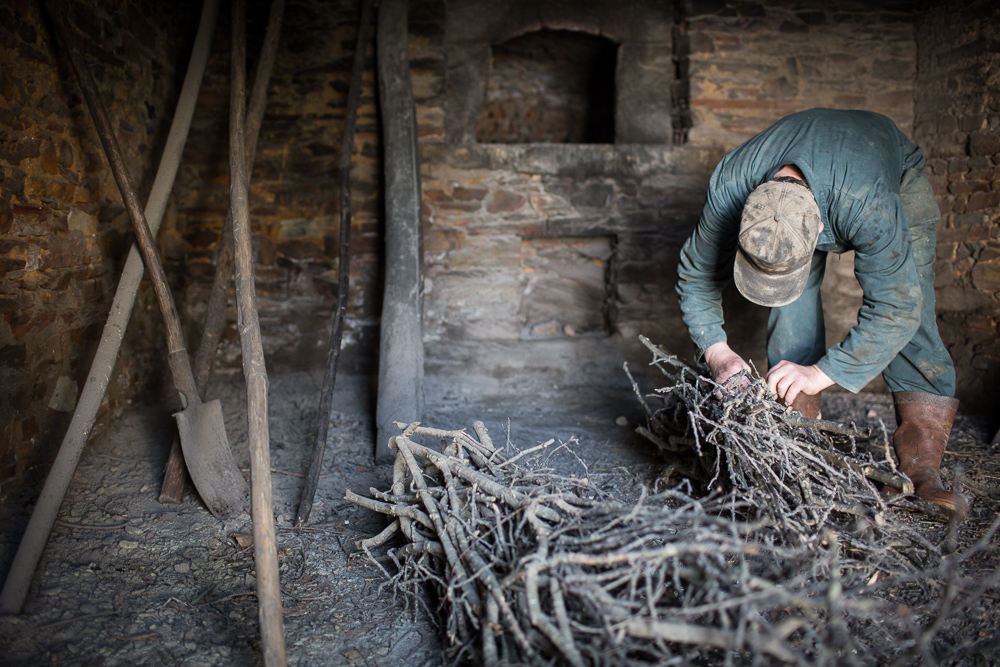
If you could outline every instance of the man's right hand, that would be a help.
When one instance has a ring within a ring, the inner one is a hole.
[[[711,370],[713,379],[716,383],[723,385],[734,375],[742,371],[751,372],[750,366],[724,342],[718,342],[709,347],[705,352],[705,360]]]

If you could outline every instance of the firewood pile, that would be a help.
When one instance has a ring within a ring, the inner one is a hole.
[[[675,458],[691,480],[669,489],[641,489],[637,498],[579,477],[529,465],[530,455],[551,442],[519,452],[495,445],[482,422],[473,423],[473,433],[399,424],[402,432],[389,441],[396,454],[391,488],[363,497],[348,490],[347,499],[390,517],[384,532],[356,544],[385,574],[389,585],[442,620],[450,659],[456,664],[607,665],[662,664],[904,664],[940,653],[935,643],[995,591],[1000,572],[985,579],[963,576],[961,562],[988,547],[997,524],[971,550],[952,556],[898,516],[897,508],[882,497],[872,481],[899,480],[889,457],[870,453],[887,448],[887,438],[850,426],[797,419],[769,397],[764,382],[754,377],[738,391],[726,391],[644,340],[670,384],[644,400],[650,420],[643,433]],[[963,643],[951,652],[987,656],[997,641],[990,636]]]

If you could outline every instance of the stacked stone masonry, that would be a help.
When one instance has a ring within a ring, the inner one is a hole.
[[[935,269],[939,328],[959,371],[959,396],[970,409],[994,411],[1000,386],[1000,341],[997,328],[1000,321],[1000,7],[995,2],[982,1],[934,6],[919,26],[918,41],[921,46],[915,100],[915,136],[930,156],[928,171],[942,212]]]

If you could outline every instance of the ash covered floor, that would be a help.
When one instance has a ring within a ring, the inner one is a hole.
[[[183,504],[163,505],[156,501],[173,432],[173,420],[163,406],[149,405],[137,409],[88,443],[45,551],[23,614],[0,618],[0,644],[5,645],[4,665],[116,665],[125,664],[260,665],[259,636],[249,514],[221,524],[204,508],[189,482]],[[347,488],[367,496],[370,487],[385,488],[391,479],[391,465],[373,466],[372,389],[366,376],[338,377],[323,472],[308,526],[300,531],[291,527],[304,482],[322,374],[270,375],[269,403],[274,496],[289,663],[301,665],[437,665],[443,663],[436,627],[381,589],[382,573],[359,557],[353,543],[382,529],[382,518],[343,499]],[[500,382],[483,378],[484,393],[470,396],[468,379],[459,387],[440,378],[426,378],[427,426],[471,429],[473,420],[483,420],[499,444],[508,439],[521,450],[552,438],[572,444],[576,457],[566,449],[550,454],[554,465],[583,474],[614,475],[623,485],[649,480],[658,467],[655,449],[616,420],[622,416],[635,425],[642,411],[623,373],[615,385],[603,380],[568,388],[537,380]],[[208,397],[222,400],[227,430],[241,469],[249,477],[243,378],[228,380],[217,380]],[[28,519],[20,514],[3,525],[0,560],[6,573]]]
[[[184,504],[163,506],[156,500],[173,429],[171,416],[160,406],[143,406],[88,444],[51,536],[22,616],[0,618],[0,637],[5,665],[120,665],[125,664],[252,665],[261,663],[249,514],[223,524],[212,518],[189,486]],[[308,527],[291,528],[304,480],[322,374],[271,375],[269,396],[273,479],[288,657],[291,665],[439,665],[445,663],[437,628],[424,612],[414,611],[381,587],[383,575],[355,552],[354,541],[379,532],[384,519],[343,499],[346,488],[368,496],[369,487],[386,488],[391,478],[390,466],[373,466],[372,389],[366,376],[338,377],[323,473]],[[498,445],[507,441],[522,450],[553,438],[556,443],[537,455],[562,473],[583,475],[623,492],[654,482],[664,463],[656,449],[633,432],[644,414],[626,376],[620,372],[564,386],[540,378],[513,380],[426,378],[427,426],[445,429],[470,428],[476,419],[484,422]],[[963,468],[964,489],[974,502],[959,548],[978,540],[1000,510],[1000,466],[984,425],[960,413],[944,463],[946,482]],[[894,424],[890,397],[877,394],[826,393],[824,418],[845,422]],[[229,436],[244,472],[248,467],[243,379],[218,380],[210,396],[222,399]],[[19,515],[5,522],[0,535],[0,562],[7,570],[28,517]],[[943,525],[916,517],[925,524],[929,539],[942,539]],[[655,389],[646,379],[641,389]]]

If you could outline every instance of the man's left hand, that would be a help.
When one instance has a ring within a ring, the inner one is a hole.
[[[786,405],[790,405],[801,392],[812,396],[836,383],[815,365],[803,366],[784,360],[779,362],[768,371],[765,378],[769,387]]]

